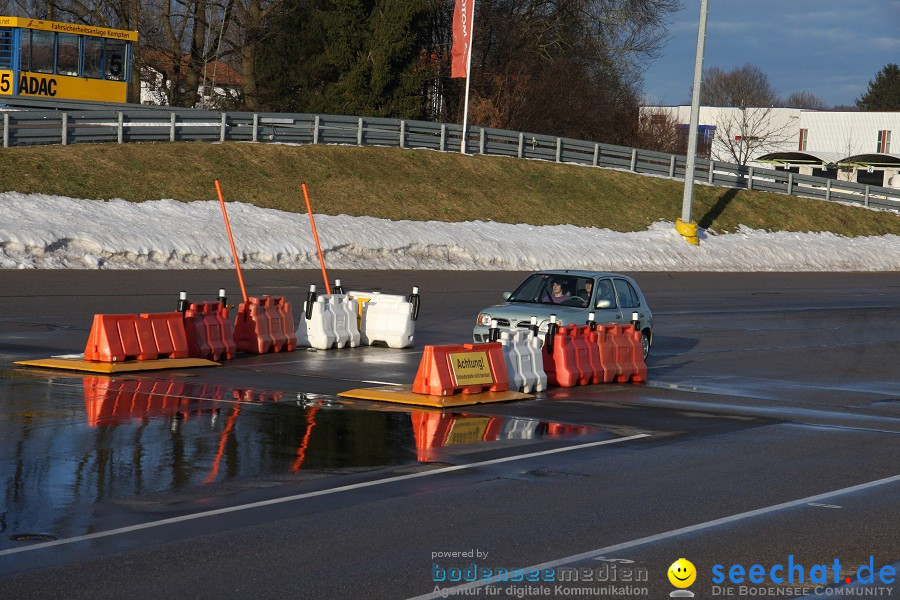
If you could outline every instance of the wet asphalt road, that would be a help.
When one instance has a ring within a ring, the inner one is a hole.
[[[404,293],[420,285],[423,305],[413,350],[375,348],[239,357],[226,367],[109,378],[15,367],[14,360],[82,351],[93,313],[171,311],[180,288],[196,299],[210,299],[220,286],[237,298],[235,276],[228,272],[0,272],[0,468],[5,490],[0,507],[0,598],[409,598],[413,597],[662,598],[675,590],[665,575],[670,564],[682,555],[697,566],[697,580],[689,589],[699,598],[781,596],[899,595],[900,585],[886,580],[900,562],[900,274],[635,274],[654,312],[655,337],[648,385],[608,385],[550,391],[533,400],[440,412],[336,399],[334,393],[376,382],[411,383],[422,345],[466,342],[476,313],[523,278],[517,273],[340,273],[349,288]],[[246,274],[250,294],[283,295],[297,307],[318,273],[261,271]],[[540,567],[530,580],[460,587],[474,573]],[[766,571],[761,584],[745,579],[753,564]],[[441,431],[444,445],[429,444],[427,432]],[[826,567],[829,585],[851,583],[838,589],[818,587]],[[865,584],[871,558],[876,581]],[[713,581],[717,564],[726,581]]]

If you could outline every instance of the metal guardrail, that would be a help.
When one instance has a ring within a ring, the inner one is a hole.
[[[219,112],[136,105],[119,105],[65,101],[48,104],[45,100],[9,100],[2,117],[2,147],[48,144],[157,142],[170,141],[236,141],[305,144],[329,144],[431,149],[441,151],[459,151],[462,139],[461,125],[383,118],[284,113]],[[466,129],[467,153],[534,159],[624,170],[636,173],[684,179],[686,164],[683,156],[565,138],[473,126]],[[762,191],[896,210],[900,210],[900,190],[766,169],[700,159],[696,161],[695,180],[715,186]]]

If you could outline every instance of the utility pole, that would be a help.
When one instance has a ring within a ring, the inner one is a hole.
[[[684,188],[682,214],[680,219],[676,220],[675,230],[690,244],[699,246],[699,239],[697,235],[697,224],[691,220],[694,185],[694,173],[695,169],[699,123],[700,93],[702,77],[708,6],[708,0],[701,0],[700,9],[700,15],[692,92],[692,96]]]

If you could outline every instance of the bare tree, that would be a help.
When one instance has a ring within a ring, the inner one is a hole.
[[[680,133],[678,120],[671,111],[657,108],[641,109],[637,129],[635,133],[633,145],[645,149],[674,154],[686,154],[686,138]]]
[[[707,106],[732,107],[770,107],[780,104],[779,97],[769,82],[766,74],[756,66],[748,63],[729,71],[725,71],[715,66],[704,69],[701,90],[700,104]]]
[[[795,129],[790,120],[796,117],[785,117],[784,113],[769,107],[744,107],[742,108],[724,108],[719,110],[716,121],[718,126],[712,152],[712,158],[744,165],[762,154],[781,149],[793,139]]]
[[[255,69],[260,43],[267,34],[266,21],[275,10],[282,4],[283,0],[234,0],[226,12],[232,22],[231,49],[239,58],[241,71],[243,78],[243,94],[245,107],[250,110],[256,110],[259,105],[259,93]]]
[[[827,104],[812,92],[806,91],[795,92],[788,96],[784,103],[785,107],[816,110],[826,110],[829,108]]]

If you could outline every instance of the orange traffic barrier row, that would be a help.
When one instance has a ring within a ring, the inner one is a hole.
[[[452,346],[425,346],[419,368],[412,387],[413,393],[437,396],[448,396],[460,392],[465,394],[480,393],[485,391],[498,392],[508,390],[508,379],[501,344],[494,342],[482,344],[468,344]]]
[[[606,326],[597,326],[594,331],[588,325],[580,326],[571,325],[562,327],[552,336],[552,351],[549,344],[545,344],[543,352],[543,365],[550,385],[569,387],[593,383],[626,382],[641,382],[647,380],[647,371],[639,333],[630,325],[611,324]]]
[[[294,321],[290,303],[282,297],[249,297],[247,302],[241,303],[234,326],[233,337],[237,349],[246,352],[260,354],[271,352],[286,352],[296,350],[297,340],[293,325]]]
[[[228,311],[222,302],[211,302],[191,303],[184,313],[184,324],[190,356],[194,358],[203,358],[216,361],[234,358],[236,347],[232,337],[232,331],[228,318]]]
[[[132,315],[95,315],[85,350],[85,361],[119,362],[131,359],[136,360],[154,360],[160,358],[188,358],[188,348],[181,313],[171,313]]]

